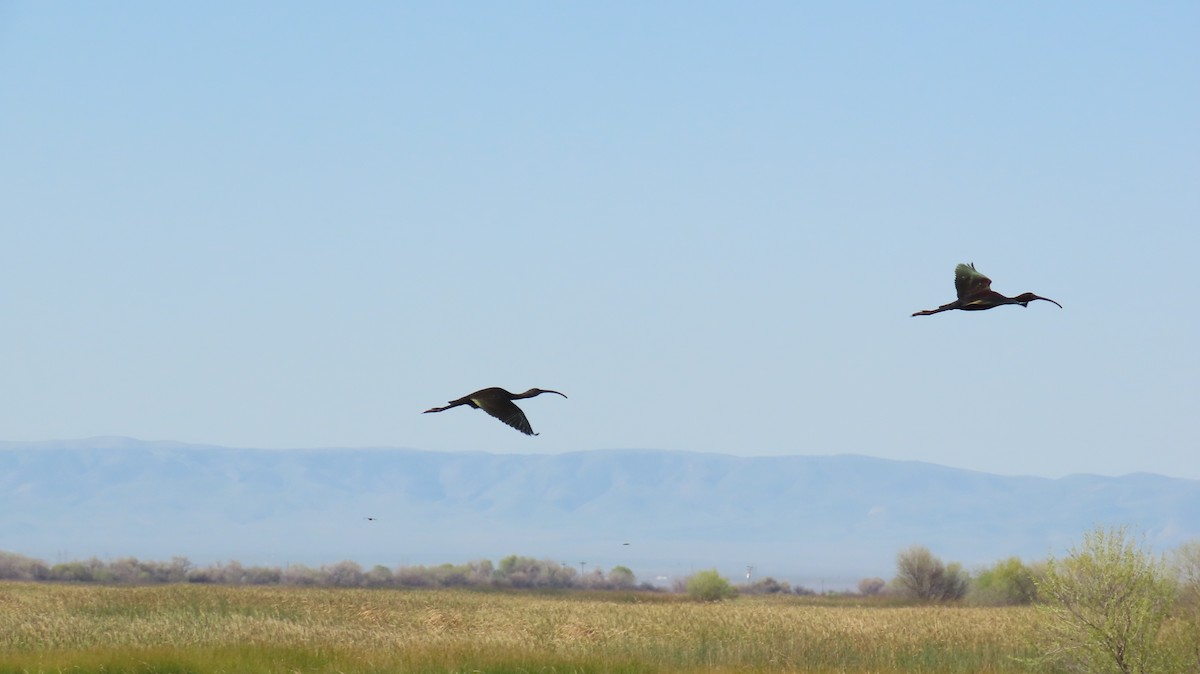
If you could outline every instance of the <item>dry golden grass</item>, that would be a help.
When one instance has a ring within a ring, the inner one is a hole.
[[[431,672],[846,672],[1032,672],[1017,659],[1031,657],[1038,616],[1029,608],[893,607],[806,604],[795,598],[744,598],[716,604],[698,604],[658,595],[539,594],[434,590],[429,591],[176,585],[148,587],[84,586],[0,583],[0,672]]]

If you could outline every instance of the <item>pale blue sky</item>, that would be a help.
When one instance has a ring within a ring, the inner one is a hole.
[[[1200,479],[1200,361],[1194,261],[1200,244],[1200,7],[1197,3],[316,3],[0,2],[0,439],[35,440],[111,435],[252,447],[377,446],[540,453],[609,448],[685,449],[746,455],[858,453],[1012,474],[1155,472]],[[953,300],[953,266],[971,260],[1008,296],[1029,290],[1062,302],[915,318],[909,314]],[[563,390],[522,404],[541,437],[527,438],[472,409],[423,416],[420,411],[485,386]]]

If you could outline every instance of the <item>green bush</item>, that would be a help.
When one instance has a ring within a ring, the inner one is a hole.
[[[972,604],[996,606],[1031,604],[1037,597],[1037,589],[1034,570],[1020,561],[1018,557],[1011,557],[979,572],[974,579],[968,592],[968,598]]]
[[[1159,638],[1161,629],[1174,605],[1176,585],[1164,561],[1143,550],[1129,536],[1124,528],[1097,529],[1085,534],[1082,544],[1072,548],[1065,559],[1049,559],[1045,576],[1037,587],[1042,608],[1049,620],[1049,629],[1044,633],[1049,658],[1065,662],[1069,667],[1092,673],[1147,674],[1157,672],[1180,672],[1179,654],[1163,648]]]
[[[636,577],[633,571],[627,567],[619,565],[609,571],[606,579],[609,586],[615,589],[628,589],[636,586]]]
[[[736,596],[736,591],[731,584],[714,569],[696,573],[689,578],[687,584],[687,594],[693,599],[701,601],[718,601]]]

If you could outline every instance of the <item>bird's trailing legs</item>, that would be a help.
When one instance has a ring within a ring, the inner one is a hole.
[[[527,435],[535,435],[527,418],[520,408],[515,405],[514,400],[534,397],[543,393],[553,393],[566,398],[565,394],[557,391],[533,388],[517,395],[499,387],[492,387],[477,391],[459,399],[451,401],[445,406],[428,409],[423,413],[435,413],[463,405],[482,410]]]

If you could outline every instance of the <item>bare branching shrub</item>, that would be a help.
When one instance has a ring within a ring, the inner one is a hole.
[[[282,571],[276,567],[253,566],[243,569],[242,578],[244,583],[254,585],[263,585],[280,584],[282,577]]]
[[[219,578],[218,582],[225,584],[246,584],[247,574],[240,562],[233,560],[224,565],[218,564],[214,570],[214,575]]]
[[[349,560],[339,562],[331,566],[322,566],[321,573],[324,577],[322,584],[344,587],[358,587],[363,585],[365,580],[361,565]]]
[[[914,546],[898,554],[897,559],[897,574],[893,582],[898,593],[904,596],[924,601],[948,601],[961,599],[966,593],[969,582],[969,576],[958,563],[945,564],[924,546]]]
[[[129,557],[118,559],[108,564],[108,568],[112,573],[116,582],[125,583],[147,583],[152,579],[151,575],[140,566],[136,558]]]
[[[431,587],[436,586],[437,582],[432,573],[422,566],[405,566],[397,569],[393,575],[394,584],[404,587]]]
[[[495,572],[495,579],[499,584],[525,588],[568,587],[578,584],[588,587],[604,586],[602,573],[598,584],[594,578],[580,578],[576,582],[574,569],[558,562],[511,555],[500,560]]]
[[[27,581],[48,579],[50,575],[50,570],[43,561],[14,553],[0,552],[0,580],[20,580]]]
[[[595,568],[579,576],[577,582],[581,587],[589,589],[606,589],[606,581],[603,569]]]
[[[874,577],[869,578],[864,578],[859,581],[857,587],[859,593],[865,596],[875,596],[882,593],[886,586],[886,582],[882,578]]]

